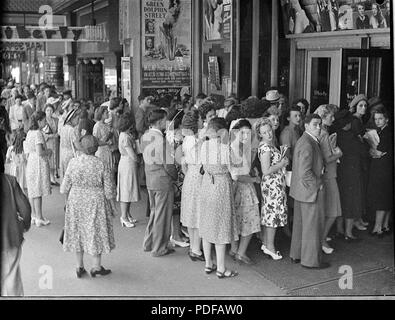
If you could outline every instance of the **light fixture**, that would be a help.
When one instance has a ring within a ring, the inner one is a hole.
[[[95,65],[98,63],[98,59],[94,58],[92,59],[91,60],[92,64]]]
[[[88,64],[89,63],[89,59],[83,59],[84,64]]]
[[[101,64],[104,65],[104,59],[100,59]]]
[[[41,62],[40,61],[39,67],[42,68],[44,67],[43,63]]]

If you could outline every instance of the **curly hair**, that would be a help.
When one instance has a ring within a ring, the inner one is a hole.
[[[133,131],[135,128],[134,121],[134,117],[133,117],[131,112],[124,112],[120,117],[118,123],[118,130],[121,132],[125,132],[132,128]]]
[[[24,142],[26,138],[26,134],[23,129],[24,128],[21,128],[17,130],[13,143],[14,148],[14,152],[17,154],[19,154],[23,153],[23,142]]]
[[[38,122],[44,119],[45,119],[46,115],[43,111],[36,111],[31,115],[29,125],[29,130],[37,130],[39,129],[39,125]]]
[[[254,128],[256,135],[258,138],[258,140],[260,140],[262,139],[260,133],[260,129],[261,127],[267,125],[271,127],[269,128],[272,128],[272,124],[270,120],[267,118],[261,118],[255,123]]]
[[[262,116],[265,111],[265,103],[256,97],[249,97],[241,103],[241,112],[243,117],[248,118],[258,118],[262,117]]]
[[[200,115],[203,120],[205,120],[208,113],[209,112],[213,110],[215,111],[215,107],[213,103],[206,101],[200,106],[198,110]]]

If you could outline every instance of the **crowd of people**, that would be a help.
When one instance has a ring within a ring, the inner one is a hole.
[[[241,101],[233,95],[222,101],[200,93],[193,99],[188,93],[180,97],[164,96],[159,99],[147,94],[139,95],[139,105],[134,107],[121,97],[114,97],[101,104],[73,98],[71,91],[57,92],[54,87],[43,83],[38,86],[19,86],[10,81],[2,91],[0,112],[1,172],[2,186],[8,181],[9,188],[1,192],[18,194],[2,202],[2,218],[6,209],[18,219],[12,226],[2,225],[3,252],[13,252],[8,257],[10,268],[18,268],[22,235],[30,226],[47,227],[51,222],[43,216],[43,199],[51,194],[53,187],[60,186],[60,192],[65,195],[65,221],[61,239],[64,251],[75,252],[77,261],[76,273],[78,278],[85,276],[84,253],[94,257],[94,266],[90,271],[91,277],[108,275],[112,271],[102,266],[101,257],[115,248],[113,218],[119,214],[121,227],[134,228],[137,222],[132,204],[142,200],[142,188],[147,188],[147,213],[148,220],[142,249],[155,257],[171,254],[175,246],[189,247],[188,254],[191,261],[204,261],[207,275],[215,272],[219,279],[238,276],[237,270],[226,269],[225,258],[227,254],[240,263],[250,265],[256,263],[246,254],[253,235],[260,241],[262,253],[275,260],[283,259],[283,255],[276,247],[276,234],[279,229],[290,239],[290,260],[307,268],[326,268],[330,264],[322,260],[322,253],[329,255],[335,251],[330,242],[337,236],[348,242],[359,241],[353,229],[366,230],[370,221],[372,235],[381,238],[390,232],[393,190],[393,134],[388,113],[378,96],[369,99],[363,94],[357,95],[348,106],[322,105],[313,110],[306,99],[299,99],[290,104],[285,96],[272,87],[262,99],[253,96]],[[12,283],[20,277],[18,269],[2,271],[2,292],[22,294],[22,287]],[[18,230],[20,238],[7,241],[19,220],[24,224]],[[216,260],[211,255],[214,244]],[[4,163],[8,169],[4,175]]]

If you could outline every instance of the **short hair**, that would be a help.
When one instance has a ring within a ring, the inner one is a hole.
[[[296,104],[301,103],[305,106],[306,112],[309,106],[309,102],[306,99],[302,98],[300,98],[294,101],[294,105],[298,105]]]
[[[252,96],[244,100],[241,104],[241,110],[244,117],[249,118],[258,118],[262,117],[262,116],[265,111],[265,107],[269,104],[266,104],[261,100],[256,97]]]
[[[199,99],[206,99],[207,97],[207,95],[203,93],[198,93],[196,96],[196,100]]]
[[[285,113],[286,118],[290,117],[290,113],[293,111],[300,112],[301,114],[301,108],[296,104],[293,105],[289,108],[287,109],[286,114]]]
[[[373,118],[374,120],[374,115],[377,114],[382,114],[386,119],[390,119],[389,114],[387,110],[384,106],[377,108],[373,113]]]
[[[43,111],[35,111],[31,116],[29,122],[29,130],[38,130],[39,128],[39,126],[38,122],[44,119],[45,119],[46,115]]]
[[[326,118],[328,115],[332,113],[334,115],[335,112],[333,107],[328,107],[331,105],[327,104],[323,104],[325,105],[321,105],[315,110],[314,114],[318,114],[321,118],[322,119]]]
[[[114,97],[110,99],[109,109],[112,110],[118,107],[122,100],[120,97]]]
[[[159,121],[160,120],[164,120],[162,119],[167,118],[167,113],[165,110],[161,109],[155,109],[150,112],[148,116],[148,121],[149,125],[153,125]]]
[[[274,115],[280,117],[281,113],[279,109],[275,106],[272,105],[272,106],[267,109],[264,114],[263,117],[271,117],[269,116]]]
[[[93,130],[94,124],[91,122],[94,122],[86,118],[80,118],[78,125],[78,130],[80,133],[83,129],[84,130],[88,133],[87,134],[91,135],[93,134]]]
[[[18,95],[17,93],[14,99],[17,100],[15,99],[19,99],[23,100],[23,96],[18,93]]]
[[[32,91],[29,91],[27,95],[28,100],[29,99],[36,98],[36,97]]]
[[[216,117],[216,118],[211,119],[209,123],[208,124],[208,129],[211,129],[217,131],[225,129],[227,130],[227,124],[225,119],[220,117]]]
[[[48,104],[45,104],[44,112],[48,107],[52,108],[53,113],[55,111],[55,107],[51,104],[47,103]]]
[[[121,132],[125,132],[131,128],[132,127],[134,127],[134,117],[133,117],[131,112],[126,112],[121,115],[118,122],[118,130]]]
[[[251,123],[246,119],[241,119],[239,120],[238,120],[236,124],[233,126],[232,130],[236,130],[240,129],[244,127],[246,127],[250,129],[252,129]]]
[[[101,105],[98,109],[96,113],[96,119],[97,121],[101,121],[104,113],[107,111],[108,111],[108,107],[105,105]]]
[[[13,142],[14,150],[15,154],[19,154],[23,153],[23,142],[25,141],[26,137],[26,135],[23,128],[21,128],[17,130],[14,141]]]
[[[205,120],[208,113],[209,112],[213,110],[215,111],[215,108],[213,103],[206,101],[200,106],[198,110],[200,115],[203,120]]]
[[[261,127],[267,125],[271,127],[269,128],[272,128],[272,124],[270,120],[267,118],[261,118],[255,123],[254,127],[256,135],[258,138],[258,140],[261,140],[260,129]]]
[[[313,119],[318,119],[322,121],[322,119],[318,114],[312,113],[313,114],[306,115],[305,119],[304,120],[304,124],[310,124]]]

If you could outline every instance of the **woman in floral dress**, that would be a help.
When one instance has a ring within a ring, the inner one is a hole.
[[[246,119],[234,120],[230,126],[232,143],[231,144],[231,174],[234,181],[235,195],[235,206],[238,234],[240,237],[240,241],[232,241],[230,255],[238,261],[249,265],[254,263],[246,254],[248,246],[253,234],[261,231],[260,222],[259,202],[254,185],[254,183],[260,183],[260,177],[253,177],[250,175],[252,162],[253,162],[252,156],[253,154],[251,146],[251,123]]]
[[[270,120],[266,118],[263,118],[257,122],[256,127],[257,136],[260,141],[260,145],[258,151],[258,156],[261,164],[262,172],[262,180],[261,184],[262,198],[262,204],[261,208],[262,222],[264,229],[262,249],[264,253],[270,256],[275,260],[283,259],[280,252],[275,250],[274,241],[277,227],[284,227],[287,223],[287,202],[286,193],[285,168],[289,162],[286,157],[281,158],[281,153],[273,144],[274,138],[274,134]]]
[[[50,177],[49,161],[48,159],[51,154],[51,150],[47,149],[44,136],[41,130],[46,124],[44,112],[38,111],[33,114],[30,121],[30,126],[25,143],[25,150],[27,154],[26,177],[27,190],[32,209],[32,222],[36,224],[36,226],[47,226],[51,221],[43,218],[42,211],[42,197],[47,196],[51,194]]]
[[[200,159],[200,149],[202,141],[198,137],[198,131],[203,127],[203,123],[198,111],[196,109],[186,112],[182,120],[182,125],[184,138],[182,146],[182,150],[183,156],[181,162],[185,176],[182,190],[181,201],[181,222],[183,226],[188,228],[188,233],[190,240],[190,249],[188,253],[192,261],[204,261],[204,258],[201,247],[201,240],[198,229],[199,225],[198,206],[198,198],[201,188],[202,175],[200,173],[201,164]]]
[[[93,129],[93,135],[97,138],[99,143],[99,147],[95,155],[102,160],[107,170],[109,170],[112,174],[113,166],[113,160],[111,147],[110,147],[113,143],[113,134],[114,136],[113,130],[109,124],[105,123],[105,120],[109,118],[109,114],[107,106],[101,106],[98,111],[96,115],[97,115],[97,121]]]
[[[43,130],[44,136],[46,140],[47,147],[53,152],[49,160],[50,164],[50,176],[52,185],[60,185],[56,182],[55,178],[58,174],[58,169],[57,165],[58,161],[58,144],[59,140],[58,131],[58,118],[53,117],[54,109],[53,105],[49,104],[45,105],[46,121],[46,125]]]
[[[75,252],[77,259],[77,277],[79,278],[87,272],[84,268],[83,257],[84,253],[94,256],[94,267],[90,272],[92,277],[109,274],[112,271],[102,267],[101,262],[101,254],[108,253],[115,248],[112,220],[113,213],[109,200],[115,198],[114,188],[110,176],[110,172],[106,170],[102,161],[94,156],[98,146],[97,139],[91,135],[86,135],[80,139],[80,149],[83,153],[78,157],[72,159],[69,164],[67,170],[60,188],[60,192],[67,195],[67,201],[65,217],[63,248],[65,252]]]
[[[204,173],[202,181],[198,207],[199,223],[199,233],[203,241],[203,248],[206,262],[205,273],[211,273],[216,270],[218,278],[227,278],[236,276],[239,274],[232,270],[227,270],[225,266],[225,259],[226,245],[238,240],[237,228],[234,203],[232,180],[229,170],[230,159],[229,158],[229,146],[228,141],[223,141],[220,134],[226,130],[227,126],[225,119],[221,118],[214,118],[209,123],[207,133],[208,140],[204,141],[201,148],[201,159],[203,166]],[[213,263],[211,251],[213,243],[215,246],[217,263],[218,267]]]

